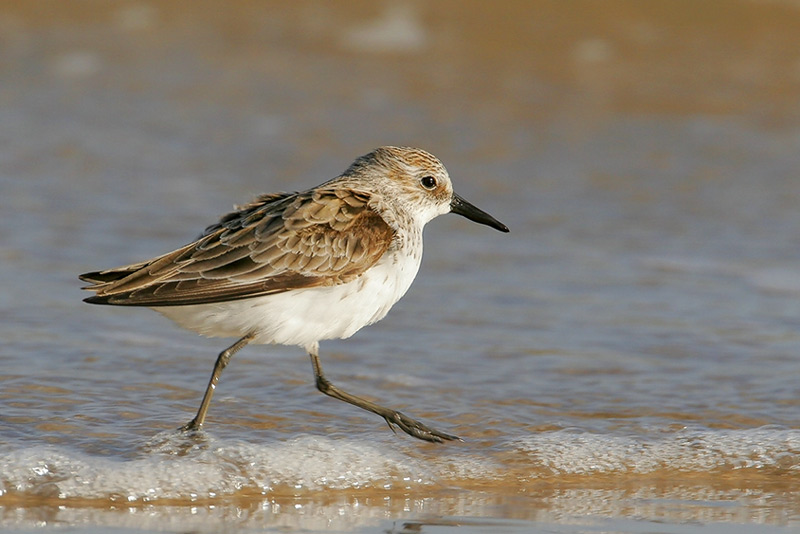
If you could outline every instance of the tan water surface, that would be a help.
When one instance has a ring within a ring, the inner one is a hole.
[[[800,526],[800,2],[787,1],[421,2],[169,2],[0,2],[0,528],[13,531],[126,532],[554,532],[785,533]],[[391,433],[380,419],[317,393],[307,355],[295,347],[251,346],[235,356],[217,390],[203,439],[188,441],[174,431],[195,412],[217,353],[231,342],[185,333],[152,311],[83,305],[78,273],[139,261],[179,247],[235,205],[261,192],[305,189],[337,175],[357,156],[383,144],[420,146],[442,158],[459,193],[510,226],[508,236],[448,215],[428,225],[424,264],[413,287],[384,320],[347,340],[322,343],[321,358],[332,382],[463,437],[464,442],[436,446]]]

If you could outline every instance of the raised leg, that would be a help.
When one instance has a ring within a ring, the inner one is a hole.
[[[188,423],[178,430],[185,432],[200,430],[204,423],[209,406],[221,374],[230,361],[231,357],[245,346],[254,338],[254,334],[248,334],[226,349],[219,354],[217,359],[208,385],[196,416]]]
[[[325,378],[316,349],[309,351],[315,376],[316,386],[319,391],[331,397],[338,399],[379,415],[384,418],[392,431],[396,433],[395,426],[412,436],[422,440],[433,442],[440,442],[452,440],[463,441],[459,437],[435,430],[395,410],[389,409],[362,398],[346,392],[338,388]]]

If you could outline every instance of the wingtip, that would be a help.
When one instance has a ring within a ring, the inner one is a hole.
[[[108,304],[108,297],[101,297],[97,295],[94,295],[83,299],[83,302],[91,304]],[[91,289],[89,288],[81,288],[84,289]]]

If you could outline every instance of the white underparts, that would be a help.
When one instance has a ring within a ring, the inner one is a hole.
[[[278,294],[224,302],[196,305],[160,307],[153,308],[183,327],[209,337],[241,337],[254,331],[256,335],[252,343],[296,345],[304,347],[313,346],[316,342],[327,339],[347,338],[363,327],[382,319],[393,305],[405,294],[416,276],[421,261],[422,245],[421,236],[412,254],[404,254],[402,246],[400,251],[389,251],[374,265],[358,278],[348,283],[335,286],[293,290]]]

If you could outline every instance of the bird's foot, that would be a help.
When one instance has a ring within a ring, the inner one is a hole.
[[[160,432],[151,438],[145,443],[143,448],[146,452],[176,456],[185,456],[197,451],[206,449],[210,446],[211,440],[209,436],[202,430],[200,425],[192,424],[192,422],[179,428],[175,431],[164,431]]]
[[[177,431],[182,434],[189,435],[194,435],[198,433],[202,430],[202,424],[198,424],[196,418],[194,418],[186,424],[178,428]]]
[[[431,428],[422,423],[407,416],[397,411],[390,411],[392,412],[384,416],[385,420],[392,431],[396,433],[396,426],[408,434],[416,438],[426,441],[440,443],[447,441],[464,441],[455,435],[448,434]]]

